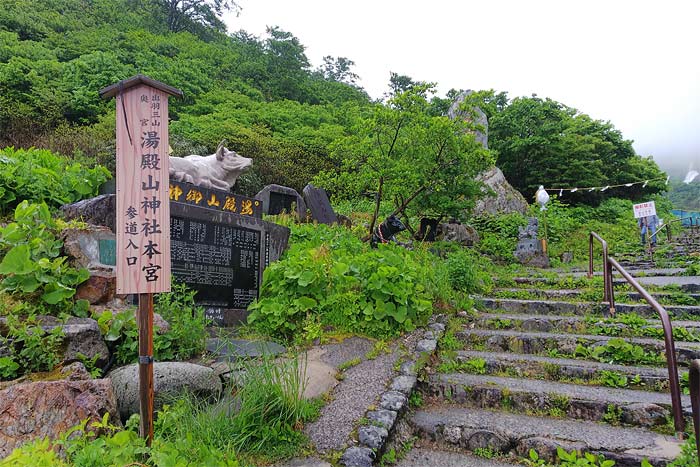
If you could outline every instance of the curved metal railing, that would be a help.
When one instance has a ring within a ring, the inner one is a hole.
[[[671,320],[666,310],[613,258],[608,255],[607,243],[596,232],[590,232],[589,239],[589,266],[588,277],[593,277],[593,242],[595,238],[603,245],[603,258],[604,266],[603,270],[605,291],[603,300],[608,302],[610,313],[614,314],[615,310],[614,291],[612,273],[614,267],[625,279],[647,302],[657,313],[661,321],[664,334],[666,358],[669,376],[669,381],[675,429],[677,433],[683,433],[685,426],[685,421],[683,417],[678,370]]]

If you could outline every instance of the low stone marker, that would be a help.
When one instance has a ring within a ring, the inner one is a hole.
[[[266,186],[259,192],[255,195],[255,199],[259,200],[262,204],[262,213],[270,215],[276,215],[285,212],[292,214],[293,209],[298,219],[303,220],[306,218],[306,205],[301,195],[295,189],[279,185],[273,184]]]
[[[338,218],[331,205],[327,193],[322,188],[317,188],[310,184],[308,184],[303,190],[303,195],[306,203],[311,212],[312,219],[317,222],[330,225],[338,222]]]

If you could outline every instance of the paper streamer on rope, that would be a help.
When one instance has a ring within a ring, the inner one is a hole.
[[[670,176],[668,176],[664,178],[651,179],[635,182],[628,182],[623,184],[599,186],[597,187],[583,187],[561,188],[562,187],[546,188],[540,185],[540,189],[545,190],[558,191],[559,197],[562,197],[565,191],[572,193],[582,190],[581,191],[593,192],[597,190],[603,192],[612,188],[627,187],[631,187],[635,185],[642,185],[642,188],[646,188],[650,182],[664,180],[667,185],[670,180]],[[686,183],[689,183],[693,179],[699,175],[698,172],[692,171],[686,176]]]

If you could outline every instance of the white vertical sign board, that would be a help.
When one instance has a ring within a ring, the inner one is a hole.
[[[650,202],[641,203],[633,205],[634,218],[636,219],[649,216],[656,215],[655,205],[654,201],[648,201]]]
[[[168,93],[142,83],[122,91],[116,95],[117,125],[116,206],[117,294],[157,293],[170,291],[171,279],[170,235],[168,132]]]

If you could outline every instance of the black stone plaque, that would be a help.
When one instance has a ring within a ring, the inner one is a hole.
[[[296,211],[292,210],[292,206],[297,203],[297,197],[295,196],[282,193],[274,192],[269,192],[270,199],[269,203],[268,214],[272,215],[276,215],[285,212],[289,214]]]
[[[170,222],[171,232],[171,250],[172,272],[174,277],[197,291],[196,302],[204,306],[244,309],[257,297],[259,286],[261,232],[226,224],[175,216],[171,216]]]
[[[338,219],[330,203],[327,193],[321,188],[317,188],[310,184],[308,184],[303,190],[303,194],[306,204],[311,211],[312,219],[320,223],[329,224],[337,223]]]

